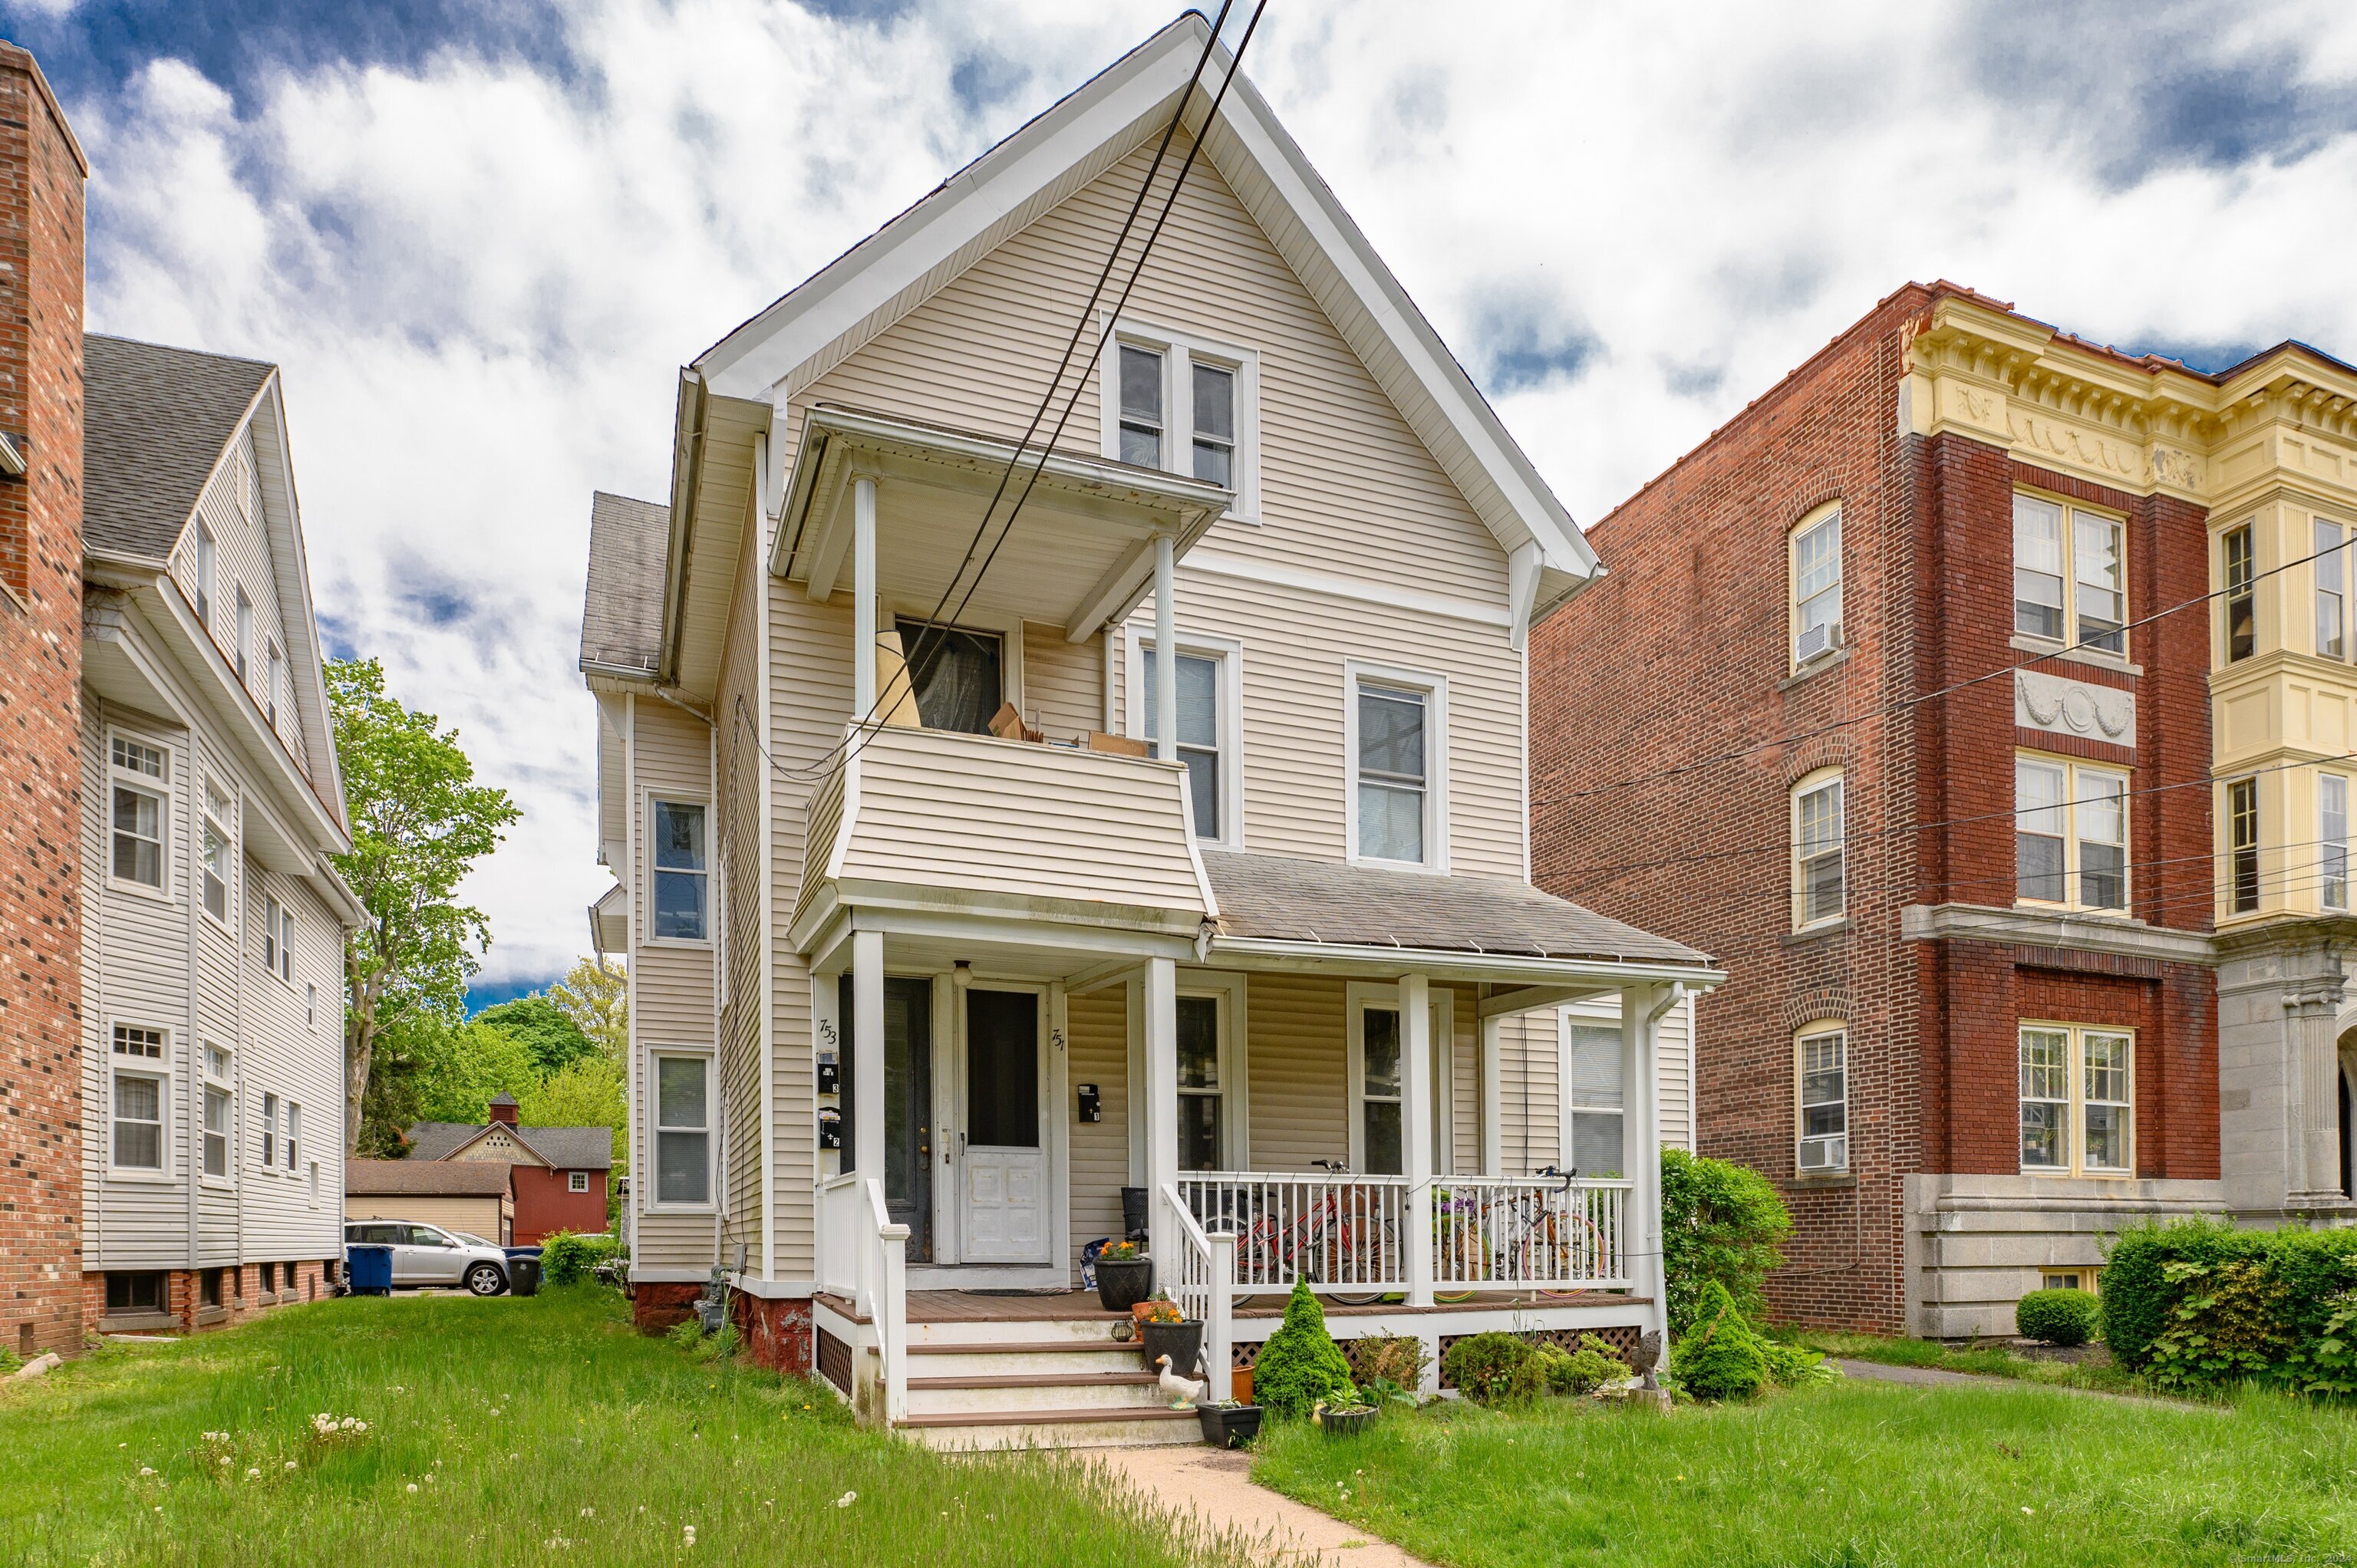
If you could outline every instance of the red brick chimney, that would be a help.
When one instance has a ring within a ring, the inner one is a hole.
[[[0,777],[9,780],[7,809],[0,811],[0,1344],[27,1357],[49,1349],[73,1354],[82,1344],[87,1285],[82,1271],[82,1137],[80,955],[82,927],[79,825],[82,552],[84,216],[85,158],[31,54],[0,42]]]
[[[508,1092],[501,1091],[489,1101],[490,1122],[496,1124],[517,1125],[518,1103]]]

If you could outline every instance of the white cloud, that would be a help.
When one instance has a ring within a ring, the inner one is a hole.
[[[517,793],[527,818],[469,889],[493,918],[488,980],[546,976],[583,945],[583,907],[603,886],[590,857],[591,709],[573,673],[589,490],[663,496],[676,367],[1168,17],[1162,5],[923,5],[882,27],[746,0],[609,0],[567,13],[575,68],[563,73],[447,50],[413,72],[340,66],[269,78],[238,102],[176,63],[149,65],[117,100],[71,106],[95,164],[91,320],[106,329],[274,359],[285,365],[317,602],[361,650],[383,655],[397,691],[459,726],[485,775]],[[1616,9],[1512,3],[1434,9],[1409,0],[1272,5],[1253,48],[1252,72],[1333,186],[1477,375],[1501,349],[1526,351],[1501,411],[1579,517],[1599,515],[1902,281],[1949,275],[2086,336],[2131,343],[2236,344],[2294,335],[2357,354],[2357,301],[2345,287],[2357,146],[2345,109],[2357,33],[2339,6],[2217,33],[2218,66],[2195,79],[2211,113],[2255,126],[2241,161],[2171,153],[2203,128],[2128,125],[2143,53],[2117,47],[2119,16],[2076,40],[2108,78],[2101,113],[2080,103],[2067,53],[1991,65],[1958,11],[1876,4]],[[2294,38],[2306,142],[2269,144],[2270,113],[2239,100]],[[467,613],[438,624],[425,610],[457,595]]]

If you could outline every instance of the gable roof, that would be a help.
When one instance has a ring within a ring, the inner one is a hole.
[[[84,535],[87,547],[156,561],[168,557],[222,455],[277,370],[264,362],[95,334],[85,334]]]
[[[1006,240],[1159,132],[1189,85],[1211,28],[1200,14],[1189,11],[992,148],[877,231],[709,348],[693,368],[716,397],[777,402],[904,317]],[[1253,217],[1511,557],[1518,621],[1537,618],[1602,570],[1580,532],[1471,381],[1245,76],[1236,75],[1216,124],[1207,124],[1210,91],[1188,98],[1189,128]],[[1224,45],[1212,48],[1205,81],[1221,80],[1233,60]]]
[[[496,1162],[419,1162],[413,1160],[376,1160],[353,1158],[344,1161],[344,1191],[350,1196],[420,1196],[505,1197],[510,1193],[511,1167]]]
[[[655,670],[661,649],[664,563],[671,511],[667,506],[600,491],[593,495],[589,555],[579,659],[580,668],[606,670],[643,677]]]
[[[457,1162],[452,1157],[493,1130],[505,1132],[554,1169],[606,1170],[611,1168],[611,1129],[604,1127],[519,1127],[502,1122],[478,1124],[424,1122],[407,1129],[411,1162],[499,1165],[496,1161]]]

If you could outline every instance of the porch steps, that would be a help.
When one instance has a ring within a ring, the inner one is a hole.
[[[1121,1316],[1090,1313],[1074,1316],[910,1322],[908,1415],[898,1424],[921,1442],[941,1448],[1081,1447],[1199,1442],[1200,1425],[1192,1409],[1172,1410],[1155,1372],[1142,1369],[1138,1345],[1110,1337]]]

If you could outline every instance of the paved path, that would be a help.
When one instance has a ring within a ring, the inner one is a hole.
[[[1249,1481],[1249,1455],[1204,1447],[1159,1446],[1098,1450],[1089,1455],[1170,1510],[1193,1513],[1216,1529],[1234,1530],[1267,1545],[1266,1562],[1299,1568],[1428,1568],[1396,1547],[1319,1511]]]
[[[1894,1365],[1835,1357],[1835,1361],[1848,1377],[1913,1386],[1971,1386],[1986,1388],[2049,1389],[2089,1398],[2136,1404],[2159,1405],[2173,1409],[2223,1410],[2223,1406],[2195,1401],[2184,1401],[2077,1388],[2062,1384],[2028,1382],[2020,1380],[1920,1367]]]

